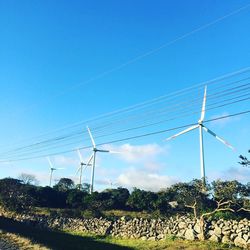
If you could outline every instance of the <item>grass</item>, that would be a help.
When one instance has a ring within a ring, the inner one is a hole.
[[[120,217],[125,216],[133,218],[137,217],[150,219],[150,218],[154,217],[151,215],[153,214],[146,211],[138,212],[134,211],[116,210],[105,210],[107,211],[102,211],[102,214],[107,217],[112,217],[112,216],[116,217]],[[51,215],[51,213],[66,213],[71,211],[73,212],[77,210],[75,209],[69,209],[51,208],[40,207],[35,207],[32,211],[36,214],[43,215]]]
[[[117,210],[106,210],[108,211],[103,211],[103,214],[108,217],[111,216],[120,217],[125,216],[133,218],[143,218],[148,219],[152,218],[152,214],[148,213],[150,212],[145,211],[139,212],[133,211]]]
[[[18,249],[33,250],[46,250],[50,249],[46,247],[35,243],[31,240],[27,238],[19,236],[19,235],[13,233],[9,233],[3,232],[1,233],[0,234],[0,248],[4,243],[6,249],[12,249],[13,245],[15,248],[13,249]]]
[[[54,231],[40,230],[10,219],[0,217],[0,231],[1,229],[0,238],[6,238],[17,246],[22,250],[39,250],[37,249],[45,250],[49,249],[62,250],[85,250],[89,249],[100,250],[128,250],[130,249],[147,250],[182,249],[190,250],[195,249],[213,250],[226,249],[230,248],[226,245],[218,244],[206,241],[205,242],[193,241],[195,242],[181,240],[171,237],[165,240],[156,242],[154,241],[147,241],[132,239],[120,239],[112,237],[95,236],[77,232],[68,232]],[[230,247],[233,250],[240,249],[235,247]]]
[[[66,232],[52,231],[42,230],[28,226],[20,222],[15,221],[11,219],[0,217],[0,229],[4,232],[2,236],[4,239],[4,234],[16,235],[16,237],[20,237],[21,239],[25,238],[33,244],[37,244],[44,247],[47,247],[47,249],[60,250],[85,250],[89,249],[102,250],[125,250],[134,249],[125,246],[121,246],[111,242],[106,242],[101,238],[92,236],[84,235],[71,234]],[[20,249],[28,249],[24,246],[20,246]],[[14,244],[19,246],[18,241]],[[35,247],[32,249],[40,249]]]

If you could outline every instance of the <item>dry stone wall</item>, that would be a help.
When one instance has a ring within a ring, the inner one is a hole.
[[[113,237],[128,238],[147,240],[164,240],[166,237],[173,236],[189,240],[200,240],[205,239],[216,242],[220,242],[238,246],[244,248],[250,249],[250,221],[246,219],[240,221],[219,219],[219,220],[206,221],[204,225],[204,234],[202,234],[199,220],[196,220],[186,216],[172,217],[165,219],[147,219],[139,218],[129,219],[122,217],[114,221],[112,221],[102,218],[83,219],[77,218],[52,217],[37,215],[19,215],[14,217],[15,220],[21,221],[30,225],[37,227],[52,229],[64,230],[79,231],[101,235],[112,235]]]

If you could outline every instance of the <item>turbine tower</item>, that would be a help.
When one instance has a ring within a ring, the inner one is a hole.
[[[170,140],[175,138],[181,135],[198,128],[199,129],[199,133],[200,153],[200,166],[201,176],[203,184],[203,187],[207,186],[206,185],[206,179],[205,169],[204,152],[203,133],[203,129],[218,140],[224,144],[228,147],[234,150],[233,146],[231,145],[226,141],[217,135],[212,131],[203,125],[204,117],[205,119],[205,114],[206,98],[207,86],[205,86],[203,102],[202,107],[200,120],[199,118],[197,125],[192,126],[168,138],[165,140]]]
[[[87,166],[91,161],[92,159],[92,164],[91,179],[90,194],[93,192],[94,180],[95,169],[96,153],[99,152],[108,153],[111,151],[107,150],[101,150],[96,148],[96,145],[91,132],[89,128],[88,126],[87,128],[92,144],[92,150],[93,152],[87,163]]]
[[[77,152],[80,160],[80,164],[79,168],[78,168],[76,173],[78,173],[80,170],[79,185],[79,189],[81,189],[82,183],[82,176],[83,166],[84,166],[86,167],[91,165],[90,162],[90,160],[88,163],[84,163],[80,150],[78,148]]]
[[[50,178],[49,185],[51,188],[52,176],[54,171],[57,170],[62,169],[64,168],[55,168],[52,163],[49,157],[47,157],[48,163],[49,161],[50,169]]]

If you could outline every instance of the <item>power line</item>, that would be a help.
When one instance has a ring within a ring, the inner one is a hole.
[[[155,98],[152,99],[148,101],[143,102],[124,108],[96,116],[92,118],[66,126],[54,131],[59,131],[71,128],[72,127],[78,126],[82,126],[84,124],[90,123],[95,121],[109,117],[111,117],[115,115],[130,112],[136,109],[140,109],[146,106],[148,106],[163,100],[166,99],[176,97],[191,91],[197,87],[203,87],[206,85],[212,85],[219,82],[220,81],[246,73],[250,71],[250,67],[246,67],[246,68],[241,69],[215,78],[201,83],[196,84],[190,87],[184,88],[183,90],[179,90],[174,92],[170,94],[168,94]],[[234,82],[232,83],[243,81],[247,79],[249,79],[249,77],[242,79]]]
[[[186,33],[170,41],[165,43],[158,47],[150,50],[144,53],[129,60],[128,61],[97,75],[82,83],[74,85],[74,86],[63,91],[58,94],[53,96],[54,97],[60,96],[64,94],[70,90],[89,83],[94,81],[114,72],[123,68],[135,62],[153,54],[161,50],[166,47],[171,45],[192,35],[220,22],[225,19],[237,14],[250,7],[250,3],[239,8],[234,10],[229,13],[218,18]],[[116,114],[118,112],[124,112],[128,111],[127,108],[123,109],[112,112],[102,115],[96,117],[91,120],[86,120],[85,123],[89,121],[89,122],[94,120],[97,119]],[[132,108],[137,108],[141,106],[139,105],[144,105],[144,103],[140,104],[139,104],[132,106],[130,107]],[[246,69],[240,70],[239,69],[238,73],[242,73],[245,71],[249,70],[249,68],[244,68]],[[62,129],[68,128],[68,126],[65,127],[55,131],[58,131]],[[226,75],[225,76],[225,77],[229,77],[232,75],[230,74]],[[208,81],[211,82],[215,81],[218,79],[213,79],[215,80]],[[204,83],[202,84],[208,84],[208,82]],[[82,123],[75,123],[79,125]],[[154,98],[152,101],[155,102]],[[157,100],[159,98],[156,98],[156,102]]]
[[[107,133],[95,136],[98,138],[104,137],[116,134],[144,128],[164,123],[175,120],[180,118],[189,116],[200,112],[200,105],[192,104],[192,101],[189,101],[189,105],[186,104],[184,109],[179,109],[179,114],[174,116],[167,119],[162,119],[159,121],[151,122],[155,118],[162,115],[162,114],[166,114],[165,110],[161,111],[158,110],[156,116],[157,117],[150,117],[141,121],[142,125],[134,126],[129,128],[123,129],[116,129],[116,131],[112,131],[111,133]],[[60,143],[66,140],[71,140],[73,135],[68,137],[66,136],[62,136],[53,140],[41,142],[22,147],[6,152],[2,152],[2,155],[12,155],[16,156],[18,154],[28,154],[40,152],[57,147],[62,147],[75,144],[76,142],[69,143],[56,146],[56,144]],[[217,101],[207,105],[207,111],[234,104],[240,102],[244,101],[249,100],[249,95],[250,93],[246,93],[246,94],[235,96],[231,98]],[[210,100],[213,99],[212,97],[216,98],[217,95],[222,97],[240,92],[249,89],[249,87],[246,88],[245,86],[250,84],[245,84],[240,87],[245,87],[234,91],[235,88],[232,88],[225,91],[217,92],[212,95],[207,95],[210,96]],[[197,110],[191,111],[192,106],[197,107]],[[77,136],[84,134],[81,132],[74,135]],[[39,149],[39,147],[45,147],[44,149],[34,150],[35,148]],[[173,112],[168,113],[168,117],[171,113],[175,114],[174,110],[170,110]],[[82,137],[81,142],[85,141]],[[147,119],[150,123],[146,123]],[[234,90],[230,92],[228,90]],[[188,108],[188,111],[185,110]]]
[[[191,112],[183,110],[180,114],[184,114],[182,115],[177,115],[171,118],[165,119],[151,123],[138,126],[121,130],[96,136],[96,138],[99,138],[125,132],[139,129],[148,127],[166,122],[175,120],[180,118],[189,116],[193,114],[196,114],[200,112],[200,105],[199,107],[199,111],[195,110]],[[35,151],[34,152],[34,148],[41,147],[47,147],[44,149],[42,149],[42,151],[49,149],[57,147],[60,147],[74,144],[74,142],[56,146],[55,144],[61,143],[62,141],[54,140],[56,141],[53,141],[49,144],[41,144],[29,145],[22,148],[18,148],[14,150],[1,153],[3,154],[1,155],[12,155],[17,153],[17,155],[19,150],[21,154],[25,153],[29,153],[29,151],[33,151],[32,153],[36,152],[40,152],[41,150],[37,151]],[[249,94],[245,94],[240,96],[234,97],[236,98],[227,99],[224,101],[231,101],[223,104],[220,100],[214,103],[207,106],[207,111],[221,107],[233,104],[239,102],[247,100],[249,100],[249,97],[239,99],[237,98],[242,97],[249,96],[250,94],[249,92]],[[148,119],[143,121],[145,122],[144,123],[148,120],[152,121],[152,118],[148,118]],[[67,140],[72,139],[72,137],[68,138],[66,137]],[[83,142],[84,141],[82,137],[81,142]],[[221,104],[216,106],[215,105],[215,104]],[[25,150],[25,152],[22,151]]]
[[[146,57],[156,53],[164,48],[169,46],[192,35],[209,27],[216,24],[225,19],[237,14],[242,11],[250,7],[250,4],[247,4],[229,13],[218,18],[199,27],[178,37],[177,38],[165,43],[160,46],[138,56],[131,59],[130,60],[104,72],[94,77],[93,77],[86,81],[82,83],[73,86],[64,91],[61,92],[58,96],[60,96],[67,92],[66,91],[77,88],[80,86],[82,86],[99,79],[102,78],[107,75],[121,69]]]
[[[125,122],[130,119],[131,120],[134,118],[138,119],[138,117],[148,116],[151,113],[155,114],[156,112],[159,113],[159,110],[154,109],[149,112],[141,114],[135,114],[130,118],[124,118],[124,117],[116,119],[117,120],[112,119],[110,123],[106,123],[105,125],[100,125],[96,127],[92,127],[93,132],[94,131],[100,131],[107,128],[107,126],[118,123]],[[175,92],[175,93],[164,96],[166,102],[171,96],[172,98],[174,103],[179,102],[173,106],[169,106],[169,102],[168,104],[168,108],[164,110],[174,110],[172,109],[178,110],[178,106],[182,104],[184,104],[186,108],[187,104],[184,102],[188,102],[188,107],[190,103],[196,102],[200,100],[200,98],[195,98],[195,99],[190,101],[190,100],[182,102],[177,101],[175,97],[179,96],[181,94],[185,94],[185,88],[184,90]],[[52,138],[47,139],[27,146],[27,147],[44,143],[47,143],[56,141],[61,142],[59,141],[75,136],[73,135],[82,134],[82,135],[87,132],[83,132],[82,127],[81,130],[74,133],[67,134],[62,136],[62,135]],[[229,88],[220,92],[209,94],[210,99],[213,99],[215,95],[219,96],[223,96],[224,91],[225,92],[229,92],[231,90],[238,89],[235,91],[231,93],[235,93],[244,90],[239,88],[250,85],[247,83],[233,88]],[[210,92],[224,87],[229,85],[233,85],[249,79],[250,77],[247,77],[242,79],[228,83],[224,84],[221,86],[219,86],[212,90],[210,90]],[[134,108],[136,105],[136,108],[140,107],[140,109],[145,107],[145,103],[148,107],[148,105],[158,101],[163,101],[163,97],[160,97],[149,101],[142,104],[135,105]],[[230,76],[231,77],[247,71],[249,69],[245,69],[237,72],[232,73],[222,77],[217,78],[217,80],[220,79],[224,79]],[[129,107],[122,110],[126,111],[133,111],[133,108]],[[195,90],[193,86],[189,89]],[[96,119],[94,118],[89,120],[89,121],[94,120]],[[117,114],[120,112],[118,111],[115,113]],[[83,127],[83,123],[78,123],[81,124]],[[215,80],[211,80],[210,83]],[[164,113],[162,109],[161,113]],[[223,93],[220,95],[218,94]],[[119,113],[122,114],[123,112]],[[167,99],[165,98],[168,97]]]
[[[115,140],[105,142],[97,144],[96,146],[101,146],[109,144],[121,142],[131,140],[137,139],[141,138],[155,135],[168,132],[171,131],[180,129],[195,125],[197,124],[195,123],[192,123],[188,124],[163,130],[156,131],[133,136]],[[76,151],[76,149],[73,149],[69,150],[58,152],[51,154],[47,154],[31,157],[15,159],[9,159],[1,160],[0,163],[8,162],[12,162],[29,160],[47,157],[48,156],[54,156],[58,155],[72,152]],[[204,121],[204,123],[212,122],[215,121],[232,117],[236,116],[243,115],[250,113],[250,110],[245,110],[247,111],[244,111],[215,118],[207,120]],[[80,149],[85,149],[92,148],[92,146],[87,146],[83,147],[78,148]]]

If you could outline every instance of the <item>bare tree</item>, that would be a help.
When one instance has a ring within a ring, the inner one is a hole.
[[[238,163],[240,164],[244,167],[250,167],[250,160],[247,160],[249,159],[245,156],[241,155],[239,157],[241,161]],[[248,153],[250,153],[250,150],[248,150]]]
[[[201,236],[201,240],[205,240],[205,235],[204,231],[205,221],[204,222],[205,217],[211,216],[217,212],[222,211],[226,211],[235,212],[235,210],[230,207],[232,203],[232,201],[231,200],[225,201],[224,202],[222,198],[220,201],[216,201],[217,205],[217,206],[213,211],[209,212],[202,213],[200,217],[200,224]]]
[[[25,173],[21,173],[18,177],[18,178],[23,184],[34,185],[38,185],[39,182],[38,181],[35,176],[35,175]]]

